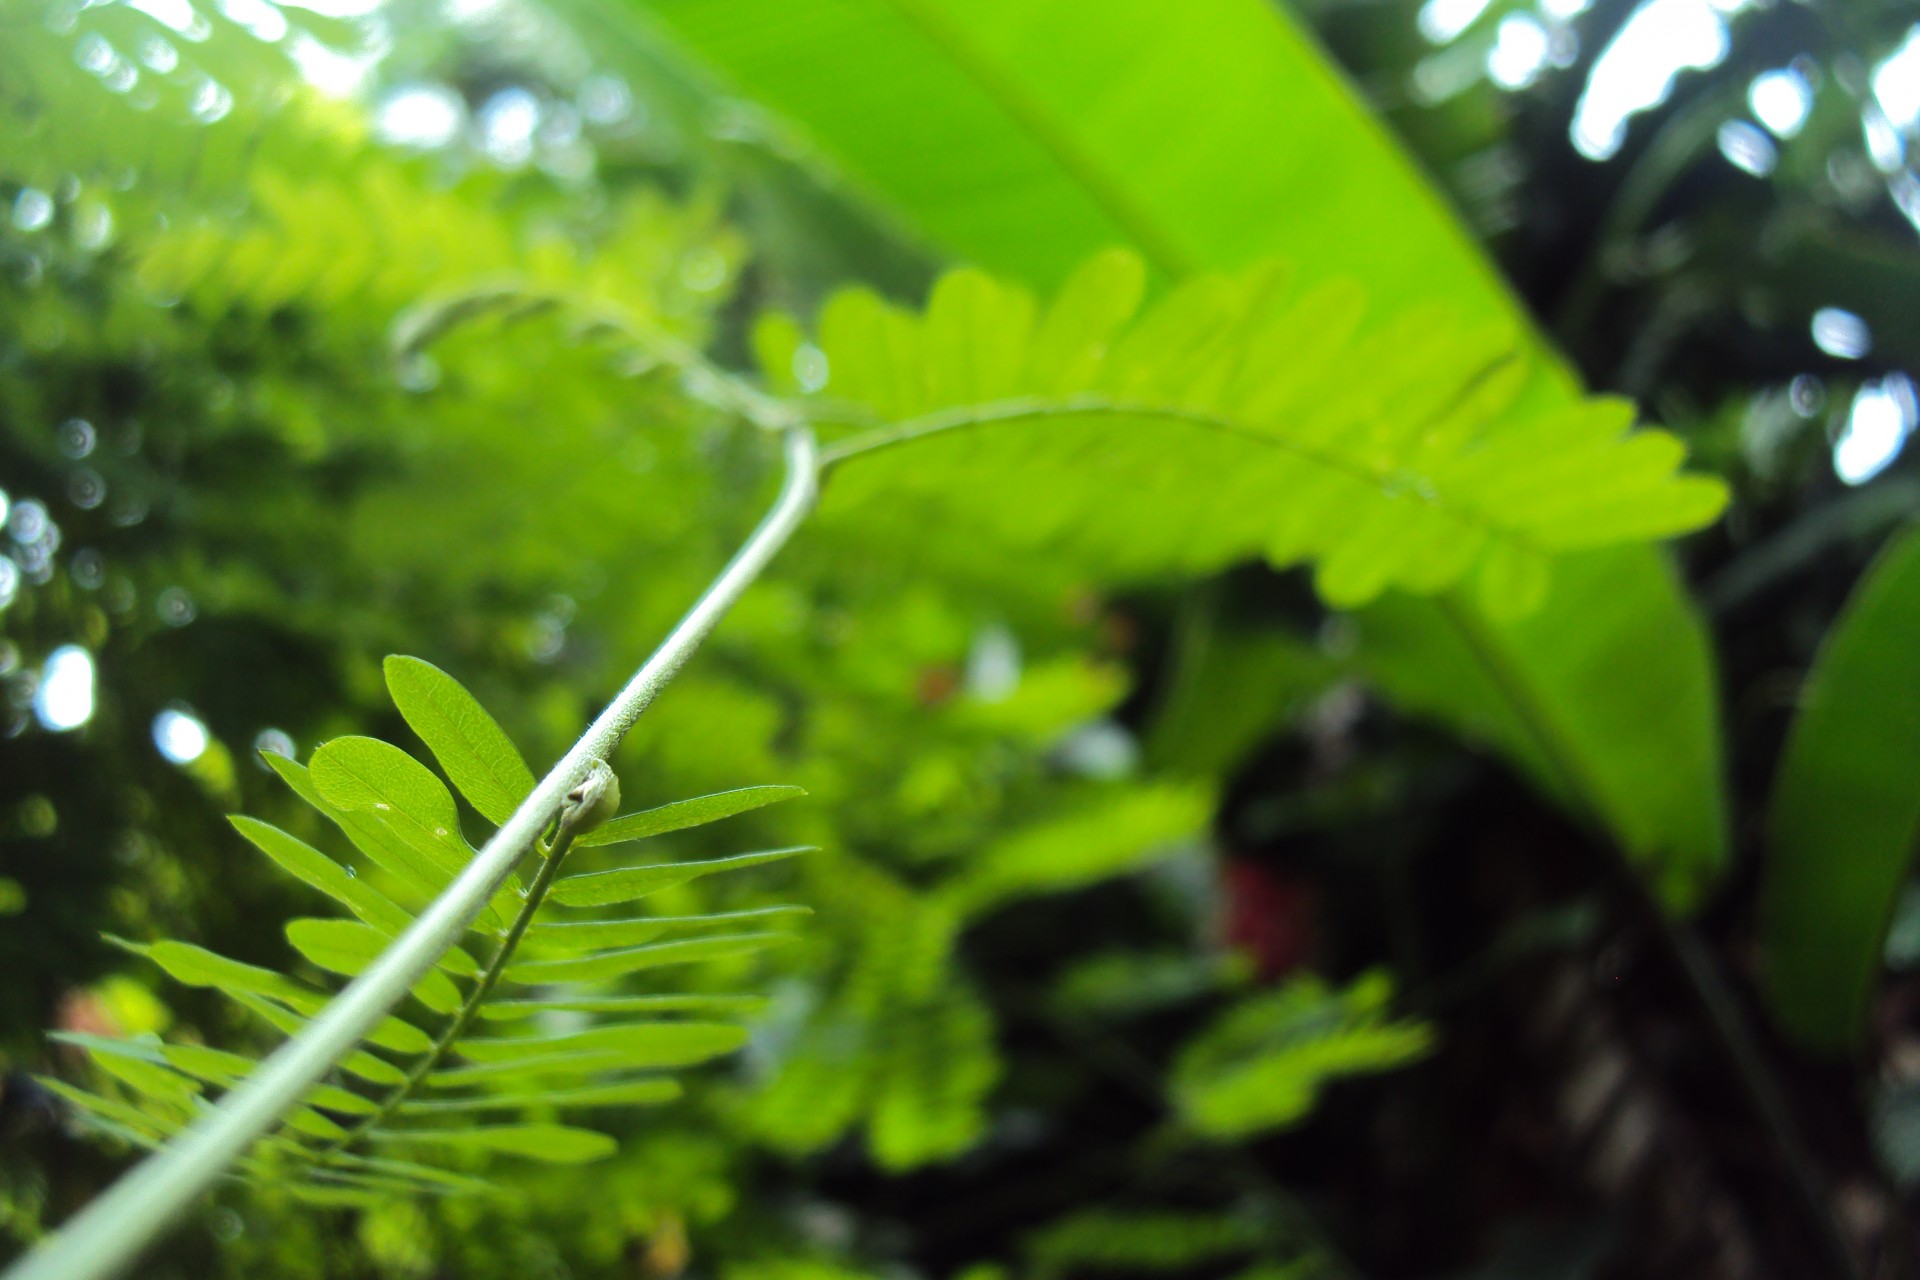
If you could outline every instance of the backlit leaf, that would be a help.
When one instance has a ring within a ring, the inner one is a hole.
[[[496,825],[503,824],[534,787],[534,777],[516,748],[487,711],[451,675],[414,656],[388,656],[384,667],[388,689],[403,717],[429,748],[453,782],[481,814]]]
[[[432,1146],[506,1153],[549,1163],[576,1164],[601,1159],[616,1152],[618,1144],[612,1137],[596,1131],[551,1124],[525,1124],[454,1129],[425,1129],[391,1132],[375,1131],[372,1136],[376,1142],[416,1146]]]
[[[795,935],[775,932],[756,933],[677,940],[565,959],[525,961],[509,966],[505,979],[525,986],[562,982],[599,982],[647,969],[700,962],[750,953],[793,941]]]
[[[615,818],[600,827],[582,834],[575,842],[581,846],[597,846],[626,842],[702,825],[805,794],[804,790],[796,786],[772,785],[743,788],[677,801],[648,810]]]
[[[765,864],[813,851],[810,846],[799,846],[709,860],[659,864],[563,877],[555,881],[550,892],[551,901],[570,906],[600,906],[637,900],[654,893],[709,875]]]

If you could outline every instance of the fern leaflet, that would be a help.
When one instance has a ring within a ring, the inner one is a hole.
[[[1544,593],[1550,556],[1561,551],[1668,536],[1707,524],[1724,506],[1724,486],[1709,477],[1676,474],[1683,446],[1663,431],[1634,431],[1630,403],[1601,398],[1537,419],[1507,413],[1525,382],[1513,334],[1497,328],[1461,329],[1443,310],[1416,310],[1364,331],[1359,291],[1335,284],[1290,298],[1283,268],[1194,277],[1142,312],[1146,270],[1130,252],[1110,251],[1088,261],[1043,312],[1024,290],[967,268],[940,279],[923,314],[911,314],[857,288],[828,301],[818,323],[828,379],[813,403],[815,417],[859,429],[822,453],[843,502],[912,502],[919,528],[941,513],[1022,546],[1044,546],[1124,575],[1206,570],[1258,553],[1276,564],[1315,562],[1319,589],[1333,605],[1358,606],[1394,586],[1430,595],[1471,577],[1489,608],[1508,614],[1529,610]],[[764,325],[756,346],[772,380],[791,388],[798,329],[778,318]]]
[[[687,916],[549,917],[542,908],[620,905],[704,876],[791,857],[798,848],[574,875],[559,874],[572,846],[626,842],[711,822],[800,794],[794,787],[756,787],[678,802],[592,826],[568,809],[550,831],[529,884],[510,883],[470,928],[470,945],[452,947],[392,1014],[241,1163],[242,1173],[283,1183],[305,1198],[333,1204],[393,1192],[448,1194],[483,1190],[487,1183],[407,1158],[457,1152],[495,1153],[563,1164],[597,1159],[614,1151],[614,1139],[598,1130],[528,1117],[662,1103],[679,1095],[679,1085],[663,1072],[704,1062],[741,1046],[752,999],[731,995],[639,993],[605,985],[646,970],[750,954],[791,939],[788,927],[806,910],[791,905]],[[267,760],[298,794],[336,824],[379,875],[366,878],[286,831],[247,816],[232,817],[234,829],[283,870],[346,909],[349,917],[306,917],[287,922],[287,941],[313,970],[348,978],[365,970],[415,918],[395,896],[425,900],[440,892],[471,856],[453,795],[434,773],[399,749],[370,738],[348,737],[322,744],[307,767],[274,755]],[[64,1034],[54,1037],[86,1052],[109,1082],[102,1091],[46,1080],[94,1129],[140,1147],[155,1147],[181,1130],[209,1105],[206,1089],[227,1090],[255,1069],[256,1057],[195,1044]],[[504,821],[533,788],[533,774],[491,716],[450,676],[417,658],[393,657],[385,665],[389,690],[402,714],[475,810],[491,821]],[[327,1003],[330,992],[311,982],[175,941],[140,944],[114,939],[184,984],[215,989],[276,1031],[291,1036]],[[494,1000],[498,988],[527,998]]]

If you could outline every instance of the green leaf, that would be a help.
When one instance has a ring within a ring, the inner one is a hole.
[[[275,827],[243,815],[229,815],[229,822],[248,840],[294,876],[349,908],[356,916],[388,938],[396,937],[412,923],[413,917],[389,899],[325,855]],[[449,949],[442,957],[440,966],[460,976],[478,976],[479,966],[468,953],[456,946]]]
[[[630,1068],[635,1066],[620,1052],[604,1050],[591,1052],[559,1052],[443,1069],[429,1074],[425,1082],[433,1089],[450,1089],[477,1086],[489,1088],[543,1088],[549,1079],[581,1076]]]
[[[585,847],[621,843],[702,825],[805,794],[804,789],[794,786],[771,785],[744,788],[682,800],[637,813],[618,817],[578,837],[575,844]]]
[[[1097,358],[1072,357],[1073,369],[1050,364],[1050,346],[1029,340],[1035,307],[1024,292],[966,268],[941,277],[922,319],[857,291],[826,304],[819,341],[832,371],[825,392],[833,404],[862,406],[886,427],[835,444],[825,456],[840,465],[823,511],[944,513],[940,524],[987,532],[1005,547],[1052,552],[1116,578],[1211,570],[1257,555],[1277,565],[1315,561],[1321,594],[1338,607],[1362,605],[1392,586],[1430,595],[1468,579],[1494,612],[1516,616],[1538,605],[1554,554],[1692,530],[1718,516],[1726,495],[1717,478],[1675,475],[1685,450],[1664,432],[1632,432],[1632,405],[1597,400],[1524,421],[1499,416],[1515,395],[1508,334],[1463,328],[1443,313],[1411,313],[1299,364],[1299,336],[1321,312],[1317,294],[1291,299],[1265,267],[1233,275],[1197,274],[1139,317],[1099,337]],[[1140,274],[1129,254],[1096,255],[1054,302],[1054,314],[1117,290],[1101,282]],[[1080,317],[1046,322],[1072,330]]]
[[[327,856],[272,825],[238,813],[228,819],[237,831],[281,867],[307,884],[339,902],[364,921],[393,935],[403,931],[412,921],[411,915]]]
[[[804,23],[782,22],[776,0],[648,0],[647,9],[682,46],[744,94],[772,108],[853,181],[950,254],[1052,289],[1098,249],[1128,244],[1170,281],[1275,255],[1300,265],[1305,285],[1347,277],[1384,313],[1439,299],[1459,309],[1461,327],[1508,326],[1520,340],[1523,370],[1506,416],[1519,423],[1573,403],[1576,387],[1480,250],[1288,11],[1263,0],[1203,0],[1180,4],[1076,0],[823,0]],[[1651,685],[1678,692],[1677,710],[1661,719],[1679,734],[1645,733],[1635,753],[1672,793],[1695,797],[1690,814],[1663,798],[1649,838],[1690,858],[1719,861],[1723,825],[1716,702],[1700,624],[1676,586],[1644,549],[1608,552],[1621,574],[1651,581],[1620,633],[1653,638],[1605,687],[1555,683],[1547,671],[1511,690],[1508,676],[1537,666],[1528,642],[1612,622],[1613,602],[1558,585],[1523,634],[1492,621],[1483,631],[1489,665],[1472,683],[1507,705],[1498,718],[1526,715],[1532,696],[1555,706],[1570,764],[1584,774],[1621,770],[1605,733],[1591,740],[1578,726],[1607,717],[1615,691]],[[1071,310],[1093,335],[1136,304],[1117,274],[1106,301],[1091,297]],[[1427,709],[1474,729],[1485,704],[1466,697],[1435,698]],[[1346,332],[1340,301],[1329,294],[1319,329]],[[1309,329],[1294,365],[1315,367]],[[927,164],[927,138],[940,138],[940,164]],[[1585,798],[1595,808],[1618,808],[1618,795]],[[1078,351],[1098,353],[1098,341],[1078,340]]]
[[[170,941],[144,945],[115,940],[124,948],[150,959],[175,980],[189,986],[216,989],[236,998],[243,995],[266,997],[309,1017],[319,1012],[327,1002],[327,995],[274,972],[224,957],[192,944]],[[387,1017],[367,1037],[370,1042],[398,1052],[410,1053],[425,1052],[432,1040],[417,1028],[394,1017]]]
[[[194,1099],[200,1097],[201,1089],[197,1081],[167,1066],[157,1065],[144,1057],[124,1056],[90,1047],[92,1060],[103,1070],[136,1091],[161,1104],[185,1108],[181,1114],[188,1114]]]
[[[199,1091],[196,1080],[227,1087],[248,1076],[259,1064],[257,1059],[201,1045],[164,1043],[156,1038],[119,1039],[83,1033],[53,1032],[48,1038],[86,1049],[101,1067],[148,1095],[176,1102],[197,1098]],[[357,1115],[372,1115],[379,1109],[372,1101],[336,1086],[321,1084],[312,1087],[303,1100],[307,1105]],[[306,1125],[307,1132],[318,1132],[330,1123],[317,1116],[321,1126]],[[319,1136],[336,1136],[330,1132],[319,1132]]]
[[[272,1179],[277,1185],[303,1203],[322,1207],[375,1209],[395,1197],[442,1196],[454,1194],[452,1189],[432,1183],[396,1177],[333,1169],[322,1166],[304,1170],[304,1180],[291,1180],[284,1177]]]
[[[1775,780],[1769,815],[1769,855],[1762,873],[1760,919],[1762,991],[1778,1024],[1802,1044],[1838,1054],[1858,1046],[1881,969],[1885,934],[1920,845],[1920,530],[1907,529],[1880,552],[1836,621],[1814,663]]]
[[[938,896],[963,915],[975,915],[1005,900],[1066,891],[1116,876],[1140,866],[1202,830],[1212,808],[1212,797],[1202,788],[1165,786],[1133,788],[1077,812],[1069,812],[996,839],[943,887]]]
[[[1364,674],[1403,706],[1435,717],[1514,760],[1550,797],[1598,819],[1647,872],[1669,905],[1689,908],[1725,866],[1728,841],[1712,655],[1697,613],[1677,593],[1667,564],[1647,550],[1569,556],[1561,562],[1546,607],[1524,618],[1500,622],[1461,599],[1432,602],[1394,595],[1357,615],[1356,663]]]
[[[1199,0],[1170,6],[1146,0],[829,0],[810,7],[806,23],[785,22],[775,0],[651,0],[646,7],[696,56],[791,122],[854,181],[955,256],[1053,286],[1094,247],[1127,243],[1169,278],[1276,253],[1330,275],[1363,275],[1377,292],[1464,300],[1469,324],[1516,314],[1492,269],[1326,59],[1284,12],[1258,0]],[[929,163],[928,139],[939,139],[937,164]]]
[[[368,804],[364,807],[339,803],[327,796],[313,770],[269,752],[263,758],[310,804],[335,822],[363,854],[425,898],[436,897],[473,855],[459,831],[453,799],[436,777],[405,753],[370,738],[340,739],[349,744],[336,753],[328,770],[337,792]],[[511,878],[475,922],[475,929],[503,931],[515,908],[518,882]],[[393,801],[372,799],[388,784],[420,806],[426,820],[372,807]],[[332,744],[327,743],[313,753],[315,767]],[[373,780],[365,782],[355,770],[366,769]]]
[[[705,915],[674,917],[646,917],[620,920],[535,923],[525,933],[525,942],[542,955],[563,954],[571,955],[600,949],[640,945],[671,932],[757,923],[776,925],[812,914],[810,907],[781,905]]]
[[[561,1056],[617,1054],[628,1069],[655,1069],[689,1065],[732,1052],[747,1041],[747,1029],[737,1024],[727,1023],[661,1021],[597,1027],[582,1031],[550,1036],[469,1039],[458,1042],[456,1049],[465,1057],[478,1064],[524,1064]]]
[[[315,750],[309,768],[315,787],[328,803],[344,811],[370,813],[438,872],[437,881],[443,885],[464,869],[474,853],[460,833],[458,815],[451,793],[428,769],[399,748],[370,737],[347,736],[331,740]]]
[[[285,933],[291,945],[313,964],[327,971],[349,977],[356,976],[374,962],[388,947],[390,939],[380,931],[365,923],[343,920],[302,918],[287,922]],[[460,1007],[462,999],[458,990],[442,972],[430,971],[412,989],[413,995],[434,1012],[451,1013]]]
[[[480,1006],[479,1015],[483,1020],[510,1021],[555,1012],[649,1013],[683,1012],[726,1013],[748,1016],[761,1010],[766,1004],[765,997],[740,995],[678,995],[590,996],[560,996],[524,1001],[491,1001]]]
[[[447,877],[432,858],[423,858],[399,831],[370,810],[354,810],[333,804],[323,796],[308,767],[273,752],[262,752],[261,757],[302,799],[333,822],[372,863],[424,898],[431,898],[447,887]],[[519,882],[512,877],[473,924],[476,931],[504,931],[515,910]],[[453,796],[447,796],[438,778],[426,773],[444,797],[447,808],[453,807]]]
[[[1362,975],[1343,991],[1333,991],[1315,977],[1296,978],[1279,989],[1241,1001],[1180,1052],[1171,1075],[1171,1090],[1185,1118],[1199,1133],[1218,1139],[1238,1139],[1287,1126],[1306,1115],[1324,1084],[1341,1077],[1389,1070],[1425,1055],[1432,1037],[1423,1024],[1389,1020],[1390,984],[1383,973]]]
[[[224,992],[244,992],[273,999],[309,1016],[318,1012],[328,1001],[324,993],[295,982],[275,972],[224,957],[193,944],[170,940],[147,945],[121,943],[126,949],[150,959],[175,980],[189,986],[218,989]]]
[[[709,860],[659,864],[563,877],[554,882],[549,894],[550,901],[569,906],[600,906],[633,901],[704,876],[770,863],[815,850],[810,846],[797,846]]]
[[[534,776],[513,744],[487,711],[449,674],[417,657],[395,655],[387,657],[384,667],[388,689],[403,717],[434,755],[451,780],[481,814],[497,826],[503,824],[535,786]]]
[[[549,1163],[576,1164],[602,1159],[618,1150],[618,1144],[612,1137],[596,1131],[551,1124],[524,1124],[439,1130],[375,1131],[371,1136],[376,1142],[507,1153]]]
[[[109,1132],[140,1147],[152,1148],[181,1127],[181,1122],[172,1122],[124,1102],[94,1093],[53,1077],[35,1076],[37,1082],[78,1109],[80,1114],[99,1127],[114,1126]]]
[[[403,1084],[407,1074],[399,1068],[363,1050],[356,1050],[340,1061],[341,1069],[373,1084],[391,1086]],[[298,1033],[308,1024],[306,1019],[262,997],[244,992],[228,992],[228,996],[280,1031],[290,1036]],[[395,1023],[419,1036],[418,1048],[409,1048],[410,1053],[422,1051],[432,1043],[424,1035],[405,1023]]]
[[[443,883],[433,866],[421,858],[387,826],[374,820],[371,815],[342,809],[329,803],[318,790],[307,767],[277,753],[262,753],[261,757],[304,801],[334,822],[360,851],[382,870],[393,876],[424,899],[436,895]]]
[[[794,934],[775,932],[753,933],[677,940],[563,959],[525,961],[508,966],[505,979],[523,986],[563,982],[599,982],[648,969],[702,962],[750,953],[794,941]]]
[[[433,1166],[385,1157],[363,1155],[349,1152],[333,1152],[327,1156],[327,1165],[378,1175],[437,1185],[451,1191],[475,1193],[493,1193],[499,1190],[495,1185],[482,1179]]]
[[[479,1095],[448,1100],[411,1100],[400,1104],[399,1113],[424,1115],[494,1110],[520,1111],[545,1107],[560,1109],[581,1109],[612,1106],[652,1105],[674,1100],[682,1094],[682,1086],[671,1078],[648,1078],[522,1094]]]

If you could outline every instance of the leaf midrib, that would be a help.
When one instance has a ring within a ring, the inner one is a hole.
[[[919,416],[889,427],[850,437],[822,450],[819,466],[823,477],[847,461],[895,447],[966,430],[995,425],[1037,422],[1066,417],[1109,417],[1162,420],[1207,430],[1254,445],[1280,451],[1383,490],[1393,476],[1335,454],[1254,428],[1229,417],[1163,404],[1117,400],[1091,394],[1053,399],[1023,397]],[[1419,498],[1447,520],[1538,555],[1552,555],[1550,550],[1511,526],[1497,524],[1473,508],[1423,495]]]
[[[913,26],[924,39],[1058,165],[1074,184],[1128,237],[1157,270],[1176,280],[1196,270],[1196,265],[1154,218],[1129,196],[1117,178],[1111,174],[1064,129],[1056,124],[1055,117],[926,0],[876,0]]]

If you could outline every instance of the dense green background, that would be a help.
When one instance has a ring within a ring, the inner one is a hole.
[[[148,1275],[671,1276],[678,1274],[1727,1275],[1904,1274],[1916,1264],[1915,905],[1905,899],[1916,774],[1911,552],[1890,562],[1819,659],[1860,723],[1809,717],[1779,764],[1800,684],[1858,575],[1920,497],[1910,455],[1858,486],[1833,471],[1861,392],[1909,414],[1920,333],[1913,128],[1870,155],[1876,68],[1911,36],[1899,4],[1726,8],[1724,55],[1630,125],[1617,158],[1588,160],[1567,143],[1578,98],[1634,7],[1492,4],[1444,40],[1406,3],[989,4],[856,0],[800,8],[730,0],[384,7],[368,14],[12,3],[0,16],[0,468],[14,585],[0,594],[0,948],[7,1250],[56,1222],[122,1167],[28,1073],[91,1076],[42,1034],[53,1027],[263,1048],[260,1025],[105,946],[99,934],[186,938],[274,968],[292,965],[280,923],[319,906],[226,827],[238,808],[323,839],[253,750],[363,731],[415,746],[382,690],[381,657],[415,652],[460,675],[539,766],[553,759],[722,562],[773,490],[773,451],[580,314],[661,330],[752,369],[757,313],[813,314],[849,282],[916,306],[943,265],[973,261],[1046,292],[1095,249],[1131,245],[1160,288],[1276,254],[1308,281],[1353,280],[1381,319],[1426,302],[1512,329],[1526,362],[1514,423],[1594,389],[1629,393],[1735,489],[1728,517],[1675,550],[1633,545],[1563,558],[1541,609],[1513,619],[1465,594],[1328,611],[1300,570],[1116,576],[884,508],[828,511],[739,609],[616,760],[631,807],[744,784],[798,783],[810,798],[668,840],[674,857],[805,842],[823,851],[742,885],[684,890],[664,911],[804,901],[817,911],[795,946],[674,976],[675,989],[765,991],[770,1007],[739,1059],[692,1075],[687,1102],[605,1119],[621,1154],[577,1170],[493,1164],[509,1197],[315,1211],[270,1190],[229,1190],[154,1256]],[[1717,143],[1759,71],[1791,67],[1812,89],[1810,114],[1764,178],[1732,166]],[[478,322],[397,360],[389,338],[407,308],[496,283],[567,296],[572,312]],[[96,706],[82,729],[54,732],[37,688],[58,645],[92,654]],[[1807,327],[1816,307],[1844,307],[1871,329],[1863,359],[1817,349]],[[212,744],[184,767],[155,751],[154,717],[172,709],[205,724]],[[1547,43],[1512,85],[1488,79],[1487,54],[1532,26]],[[1012,485],[970,497],[1020,512],[1047,499]],[[1873,822],[1828,777],[1861,778],[1871,766]]]

